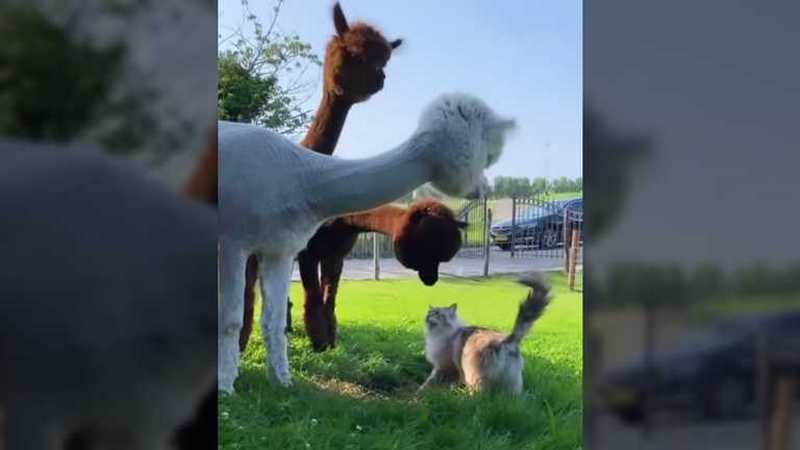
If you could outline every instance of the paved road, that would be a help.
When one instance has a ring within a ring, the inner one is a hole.
[[[490,255],[490,274],[520,273],[533,270],[544,271],[563,270],[563,257],[556,256],[540,257],[527,256],[511,258],[509,252],[504,252],[494,248]],[[450,261],[440,266],[440,277],[467,277],[483,275],[484,257],[457,257]],[[347,259],[344,264],[343,279],[373,279],[373,259]],[[380,276],[384,279],[416,277],[416,272],[404,267],[395,259],[384,258],[380,260]],[[299,280],[299,271],[295,263],[292,280]]]
[[[642,429],[624,425],[615,419],[605,416],[597,424],[596,439],[587,448],[602,450],[713,450],[719,449],[730,450],[753,450],[760,449],[762,436],[759,421],[753,420],[712,423],[675,423],[656,426],[647,434]],[[800,427],[793,427],[790,448],[795,449],[800,448]],[[793,420],[796,424],[800,418],[800,412]]]

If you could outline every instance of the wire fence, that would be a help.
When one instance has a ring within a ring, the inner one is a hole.
[[[582,197],[577,196],[562,198],[550,193],[543,193],[538,195],[512,198],[471,200],[440,200],[453,210],[458,219],[469,223],[462,235],[462,246],[456,258],[485,258],[488,252],[502,252],[512,258],[564,258],[570,247],[572,237],[577,236],[577,261],[582,261],[583,225]],[[375,233],[362,233],[348,258],[359,259],[377,259],[384,258],[395,258],[392,238]]]

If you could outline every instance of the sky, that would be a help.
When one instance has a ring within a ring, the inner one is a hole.
[[[728,271],[743,268],[757,260],[776,267],[797,261],[796,231],[800,226],[797,208],[797,168],[800,164],[800,154],[797,150],[798,86],[800,59],[786,57],[797,52],[796,19],[800,13],[800,2],[785,2],[781,8],[766,8],[755,2],[726,2],[725,18],[721,21],[717,3],[694,2],[691,15],[669,3],[617,0],[615,9],[626,11],[625,17],[608,13],[601,4],[588,5],[584,16],[592,26],[586,38],[585,104],[600,112],[620,134],[645,136],[653,140],[652,155],[635,178],[626,207],[620,214],[619,223],[599,241],[592,241],[587,260],[598,273],[618,261],[677,262],[692,268],[708,262]],[[674,32],[675,23],[681,23],[680,33]],[[587,192],[587,203],[591,204],[591,192]]]
[[[386,69],[386,83],[382,91],[352,109],[335,154],[347,158],[366,157],[391,149],[407,138],[415,129],[420,112],[432,100],[443,93],[460,91],[480,97],[499,114],[517,119],[518,129],[507,143],[503,157],[487,173],[490,179],[497,175],[553,178],[563,176],[572,178],[582,176],[581,115],[581,2],[577,0],[505,0],[499,8],[495,3],[475,0],[380,2],[361,0],[342,0],[341,4],[348,21],[362,20],[374,25],[389,39],[402,38],[404,43],[394,53]],[[280,31],[298,34],[322,59],[325,45],[334,32],[331,0],[285,0],[277,22]],[[243,21],[240,0],[219,0],[219,33],[224,36]],[[272,0],[249,0],[250,8],[264,23],[272,17]],[[315,74],[316,88],[306,107],[316,109],[321,97],[321,69]]]

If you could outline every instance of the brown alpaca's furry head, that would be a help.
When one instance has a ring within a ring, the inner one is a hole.
[[[440,262],[446,262],[452,259],[461,247],[462,242],[461,233],[468,223],[457,220],[452,210],[438,201],[426,199],[412,203],[405,214],[403,222],[398,226],[394,239],[394,248],[396,257],[404,266],[417,271],[420,279],[425,285],[432,286],[438,281],[438,270]]]
[[[362,102],[382,89],[385,77],[384,68],[390,59],[392,51],[403,42],[399,39],[389,42],[381,33],[371,26],[362,22],[356,22],[349,26],[338,2],[334,5],[333,14],[336,34],[327,44],[324,66],[324,77],[325,91],[355,103]]]

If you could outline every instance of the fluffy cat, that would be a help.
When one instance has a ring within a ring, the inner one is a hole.
[[[523,384],[522,374],[523,362],[519,348],[520,342],[544,311],[550,301],[548,284],[540,274],[532,273],[520,279],[520,283],[532,288],[526,299],[520,304],[518,313],[512,332],[508,335],[489,329],[472,326],[466,326],[456,313],[457,305],[453,304],[448,307],[430,307],[425,320],[425,350],[426,358],[433,366],[432,372],[417,392],[422,390],[432,382],[457,377],[471,391],[505,391],[518,396],[522,392]]]

